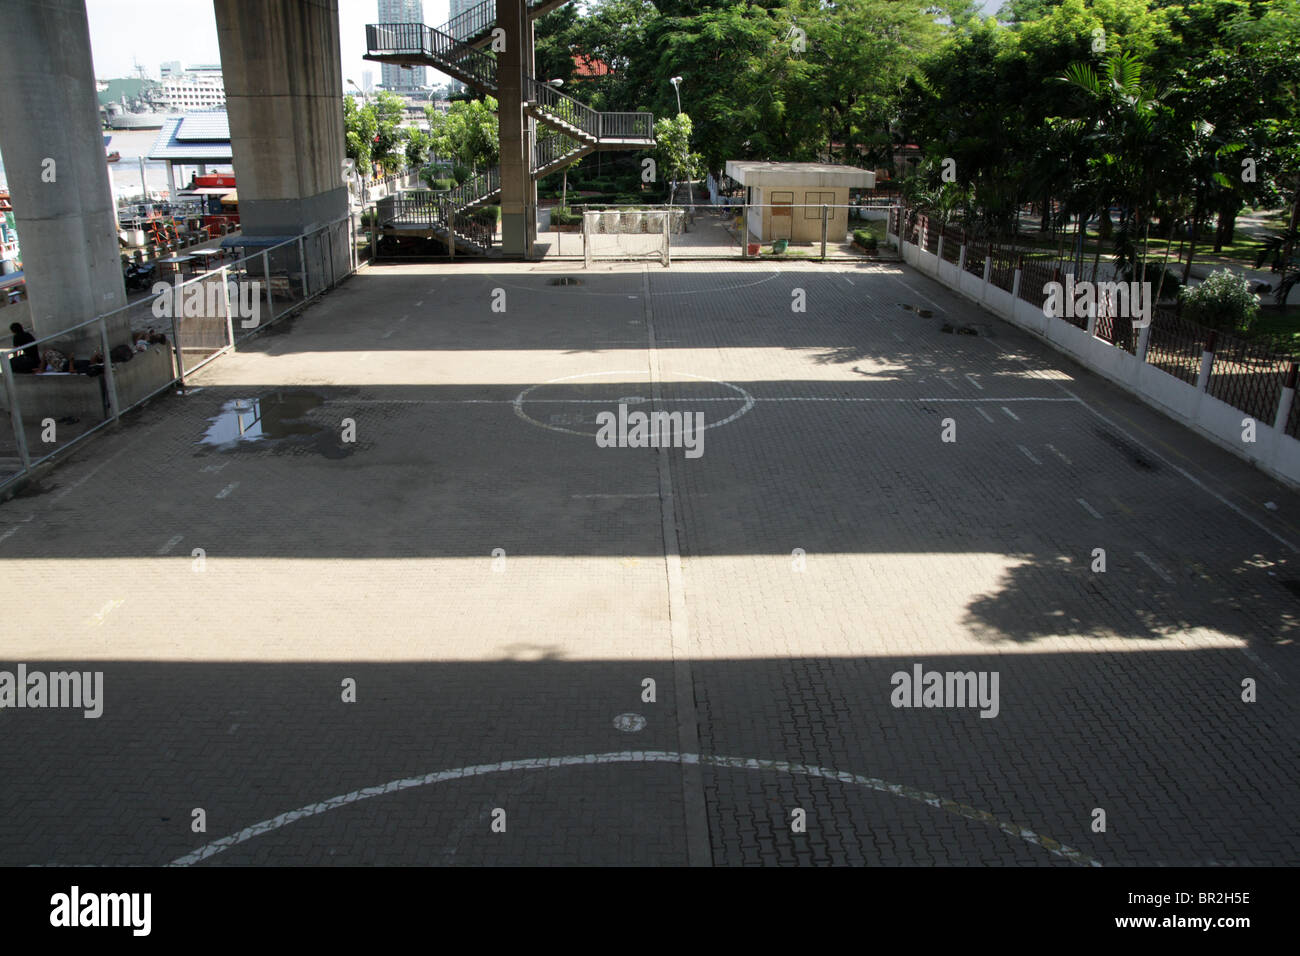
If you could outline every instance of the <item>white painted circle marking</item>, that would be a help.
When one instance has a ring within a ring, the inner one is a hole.
[[[576,430],[559,425],[544,423],[528,415],[523,408],[524,403],[532,392],[544,386],[586,378],[617,375],[634,375],[645,376],[649,374],[644,370],[617,370],[606,372],[579,373],[550,380],[527,387],[516,396],[512,403],[516,415],[526,422],[545,429],[590,438],[594,437],[595,433]],[[746,390],[732,383],[683,372],[677,372],[672,374],[717,384],[735,391],[745,401],[741,408],[727,418],[704,425],[705,429],[717,427],[731,423],[752,409],[756,403],[755,397]],[[700,401],[726,401],[732,399],[696,399]],[[600,400],[588,400],[585,404],[602,404]],[[573,400],[558,400],[557,403],[571,404]]]
[[[646,725],[646,717],[635,713],[623,713],[616,716],[613,721],[613,725],[617,730],[628,733],[633,733],[640,732]]]
[[[848,785],[855,785],[910,800],[991,826],[1008,835],[1016,837],[1077,865],[1100,867],[1101,863],[1082,852],[1026,827],[998,819],[988,812],[949,800],[936,794],[866,776],[814,766],[767,760],[658,751],[625,751],[619,752],[524,759],[455,768],[415,777],[394,780],[382,785],[356,790],[264,820],[231,835],[212,842],[171,862],[169,866],[189,866],[207,859],[231,847],[296,821],[377,796],[451,780],[458,780],[494,773],[579,766],[643,763],[676,763],[755,771],[772,771],[827,779]]]

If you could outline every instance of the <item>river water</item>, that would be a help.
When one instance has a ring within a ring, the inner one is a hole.
[[[112,138],[105,152],[118,151],[121,155],[121,160],[108,166],[115,194],[119,198],[138,197],[142,190],[139,158],[148,154],[159,137],[161,130],[121,130],[104,132]],[[161,192],[169,189],[166,163],[146,161],[144,178],[150,192]],[[197,172],[197,167],[178,167],[176,179],[183,186],[188,183],[192,173]],[[230,164],[218,166],[209,165],[206,170],[210,173],[231,171]],[[0,160],[0,186],[7,187],[2,158]]]

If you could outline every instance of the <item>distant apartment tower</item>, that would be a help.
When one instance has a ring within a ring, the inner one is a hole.
[[[454,22],[457,17],[478,5],[483,0],[450,0],[450,19]],[[452,80],[449,85],[449,93],[453,95],[463,93],[466,89],[465,84],[458,81]],[[453,33],[469,33],[469,28],[458,30],[453,29]]]
[[[374,73],[370,70],[366,70],[361,73],[362,80],[361,87],[364,93],[369,94],[374,93]]]
[[[422,66],[411,68],[385,63],[381,67],[381,81],[384,88],[391,91],[410,91],[427,84],[427,68]],[[378,23],[424,23],[422,0],[378,0]]]

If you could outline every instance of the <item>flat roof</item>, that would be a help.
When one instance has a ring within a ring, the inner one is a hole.
[[[158,137],[148,155],[149,160],[170,160],[174,162],[199,163],[230,162],[233,158],[226,112],[212,112],[168,117],[164,122]]]
[[[840,164],[829,164],[805,162],[778,162],[726,161],[725,173],[741,185],[752,186],[832,186],[866,188],[874,188],[876,175],[872,171]]]

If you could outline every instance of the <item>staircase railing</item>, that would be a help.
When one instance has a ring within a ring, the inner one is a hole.
[[[476,6],[462,12],[437,29],[444,33],[453,37],[462,42],[475,38],[487,31],[496,24],[496,0],[486,0]]]
[[[458,78],[468,83],[490,90],[496,89],[496,59],[491,55],[468,45],[448,34],[422,24],[406,23],[367,24],[367,46],[369,55],[399,55],[422,56],[437,60]]]
[[[459,186],[447,191],[444,198],[457,211],[484,201],[500,190],[500,173],[498,167],[492,167],[486,171],[470,178]]]
[[[601,112],[600,117],[600,139],[635,139],[654,140],[654,114],[641,112]]]
[[[561,161],[573,154],[581,152],[585,147],[580,142],[562,134],[552,136],[538,137],[535,143],[533,170],[544,168]]]
[[[531,77],[524,77],[525,98],[537,108],[552,117],[597,139],[600,135],[600,116],[599,112],[569,96],[560,92],[554,86]]]

